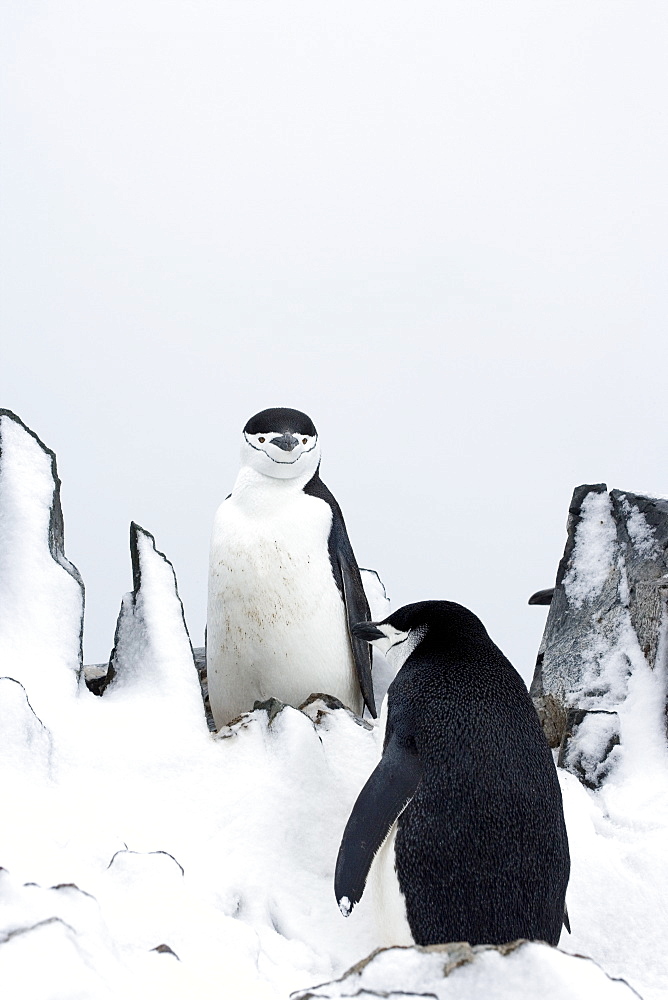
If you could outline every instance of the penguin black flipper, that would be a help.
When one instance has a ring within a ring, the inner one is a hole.
[[[422,777],[422,767],[415,750],[406,739],[401,740],[395,731],[386,744],[381,761],[370,776],[357,799],[345,828],[337,859],[335,878],[335,895],[342,914],[347,917],[362,895],[373,859],[388,835],[392,826],[414,795]]]
[[[349,636],[358,679],[364,701],[373,718],[377,718],[371,673],[372,651],[368,643],[352,635],[352,626],[362,621],[370,621],[370,610],[355,557],[348,536],[341,510],[336,500],[317,472],[303,489],[304,493],[315,497],[329,504],[332,511],[332,521],[328,542],[328,549],[333,575],[345,605]]]
[[[361,691],[365,702],[373,718],[377,717],[372,679],[372,657],[370,645],[352,634],[351,627],[360,621],[370,619],[370,612],[357,565],[347,559],[344,551],[339,550],[339,559],[350,641]]]

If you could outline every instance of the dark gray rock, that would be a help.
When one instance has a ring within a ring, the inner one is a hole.
[[[178,956],[169,945],[163,943],[151,949],[151,950],[156,952],[160,954],[167,954],[172,956],[180,961]]]
[[[113,678],[113,673],[110,673],[110,664],[108,663],[90,664],[84,665],[83,670],[84,679],[87,687],[94,695],[101,696]]]
[[[554,588],[548,588],[539,591],[532,594],[528,601],[528,605],[550,605],[554,594]]]
[[[206,651],[206,647],[193,647],[193,654],[195,664],[198,674],[207,724],[209,731],[216,732],[217,728],[213,717],[209,698],[207,668]]]
[[[370,731],[374,727],[362,717],[355,713],[334,696],[324,693],[312,693],[306,701],[299,706],[299,710],[305,714],[318,726],[334,711],[343,711],[360,727]]]
[[[256,700],[253,707],[253,711],[265,711],[267,714],[269,726],[279,714],[287,707],[286,704],[275,698],[271,697],[265,701]]]
[[[644,663],[652,669],[665,670],[666,598],[668,591],[668,501],[615,490],[608,492],[605,484],[583,485],[575,489],[569,511],[566,546],[559,568],[530,691],[551,747],[560,747],[559,762],[590,787],[597,787],[614,766],[620,752],[620,711],[625,701],[632,672]]]

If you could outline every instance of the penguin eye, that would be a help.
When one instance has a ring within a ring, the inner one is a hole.
[[[259,443],[264,443],[266,439],[262,436],[261,435],[258,439]]]
[[[306,444],[308,439],[307,438],[303,438],[302,440],[302,444],[304,445]]]

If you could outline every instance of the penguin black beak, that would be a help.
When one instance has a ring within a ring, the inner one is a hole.
[[[385,634],[372,622],[364,621],[353,625],[351,629],[353,635],[357,638],[368,642],[372,642],[378,639],[386,638]]]
[[[299,442],[298,438],[288,432],[286,432],[281,436],[273,438],[270,443],[287,452],[291,452],[298,444]]]

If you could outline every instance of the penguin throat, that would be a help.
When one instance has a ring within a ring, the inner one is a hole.
[[[248,465],[243,465],[239,472],[232,491],[232,496],[238,498],[246,494],[251,494],[258,499],[266,494],[270,503],[275,503],[278,495],[283,494],[287,496],[302,490],[307,483],[313,478],[315,471],[308,467],[302,472],[289,478],[279,478],[267,475]]]
[[[427,626],[418,626],[406,632],[401,631],[387,625],[379,627],[388,634],[386,639],[377,641],[378,648],[383,652],[391,666],[397,671],[400,669],[425,636],[427,632]]]

